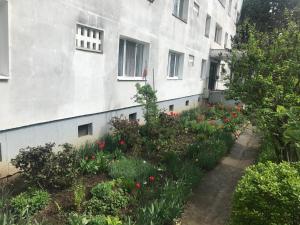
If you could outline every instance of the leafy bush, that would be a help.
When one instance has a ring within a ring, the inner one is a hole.
[[[101,215],[94,216],[90,215],[79,215],[75,213],[73,213],[69,215],[68,222],[69,225],[122,225],[122,222],[116,217],[109,217],[111,216],[106,217]]]
[[[84,201],[86,196],[85,195],[86,193],[85,192],[86,190],[84,184],[82,182],[79,182],[75,183],[73,187],[74,195],[74,203],[76,207],[76,209],[79,213],[81,210],[83,201]]]
[[[122,159],[116,161],[111,164],[109,170],[109,175],[113,178],[124,178],[128,180],[139,181],[143,181],[147,180],[149,176],[155,174],[155,170],[153,166],[145,161],[137,159],[126,158],[122,158]]]
[[[188,153],[189,158],[193,160],[193,162],[201,168],[204,169],[208,170],[213,169],[218,162],[225,154],[227,150],[227,147],[224,142],[218,139],[212,139],[214,138],[198,142],[193,144],[189,146]]]
[[[275,162],[279,162],[279,160],[275,152],[274,144],[270,138],[266,137],[263,138],[265,139],[263,139],[260,147],[260,151],[258,159],[258,162],[265,163],[269,161]]]
[[[129,198],[126,192],[117,186],[116,181],[109,181],[111,182],[107,182],[101,183],[95,186],[91,191],[92,195],[93,195],[92,199],[85,203],[85,207],[86,211],[93,214],[97,214],[114,215],[118,214],[120,210],[121,209],[126,207],[129,201]]]
[[[285,224],[294,225],[299,224],[300,218],[300,163],[294,164],[285,163],[277,164],[269,162],[265,164],[260,163],[247,169],[245,175],[239,183],[234,195],[234,201],[232,215],[232,225],[281,225]]]
[[[106,172],[108,168],[108,165],[112,157],[112,155],[105,153],[103,151],[96,153],[96,154],[89,157],[90,156],[85,156],[80,162],[80,171],[85,174],[96,174],[104,172]]]
[[[114,117],[110,122],[113,128],[113,132],[116,137],[120,140],[124,140],[125,143],[124,146],[118,146],[118,147],[123,149],[124,150],[129,150],[135,152],[139,151],[141,148],[142,140],[141,136],[139,132],[140,127],[138,121],[130,121],[127,119]]]
[[[44,188],[50,188],[58,189],[68,187],[73,183],[78,174],[76,166],[77,160],[77,154],[70,145],[66,144],[62,146],[63,150],[56,153],[53,152],[53,148],[56,144],[50,143],[44,146],[32,147],[28,147],[25,149],[21,149],[20,152],[15,159],[12,160],[12,164],[21,171],[27,182],[33,185],[38,185]]]
[[[12,210],[18,217],[22,218],[30,216],[42,209],[49,203],[50,199],[48,192],[40,190],[30,190],[26,192],[24,192],[13,198],[12,198],[10,203]]]
[[[171,224],[174,219],[181,215],[183,211],[184,203],[187,197],[190,192],[190,190],[183,181],[167,181],[165,185],[162,189],[160,198],[149,204],[140,210],[138,216],[137,221],[137,225],[142,225],[163,224]]]

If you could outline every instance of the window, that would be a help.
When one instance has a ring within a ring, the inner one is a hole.
[[[171,51],[169,52],[168,69],[168,76],[169,78],[173,78],[177,79],[182,77],[183,63],[184,54],[180,53],[176,53],[176,52]]]
[[[186,21],[187,20],[188,8],[188,0],[173,0],[173,15],[181,19],[182,20]]]
[[[228,13],[229,16],[231,16],[232,0],[229,0]]]
[[[225,34],[224,47],[226,50],[228,43],[228,33],[226,32]]]
[[[133,114],[129,114],[129,121],[136,121],[137,119],[137,113],[131,113]]]
[[[118,75],[120,79],[120,77],[127,78],[133,78],[144,79],[145,77],[144,75],[147,68],[147,65],[149,45],[137,41],[121,38],[119,44],[119,48],[118,71]]]
[[[0,1],[0,80],[3,79],[9,79],[9,50],[8,23],[8,2],[6,1]]]
[[[216,24],[215,34],[215,38],[214,41],[219,44],[221,45],[222,37],[222,27],[220,25]]]
[[[219,0],[219,1],[224,8],[225,8],[226,2],[226,0]]]
[[[82,137],[84,136],[91,135],[93,134],[92,123],[88,124],[78,126],[78,137]]]
[[[212,16],[207,15],[206,21],[205,34],[206,37],[209,37],[210,31],[211,17]]]
[[[194,62],[195,58],[193,55],[189,55],[189,66],[194,66]]]
[[[185,106],[189,106],[189,100],[188,99],[185,103]]]
[[[174,110],[174,105],[169,105],[169,112],[173,112]]]
[[[76,48],[79,50],[89,51],[97,53],[102,53],[103,51],[103,31],[98,29],[89,27],[81,24],[77,24],[76,44]]]
[[[207,60],[203,59],[202,59],[201,68],[201,78],[204,79],[206,78],[207,69],[206,65],[207,67]]]
[[[194,5],[193,9],[196,16],[199,16],[200,11],[200,7],[198,3],[195,1],[194,0]]]

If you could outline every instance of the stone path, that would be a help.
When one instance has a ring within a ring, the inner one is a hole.
[[[259,146],[259,139],[253,134],[253,130],[251,126],[248,126],[235,143],[229,156],[225,157],[215,169],[206,174],[198,188],[194,190],[194,193],[190,201],[187,205],[182,218],[182,225],[226,225],[230,215],[231,209],[231,201],[236,184],[243,174],[245,168],[253,163]]]

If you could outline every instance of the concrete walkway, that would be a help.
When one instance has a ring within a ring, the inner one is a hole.
[[[224,158],[220,164],[212,171],[205,175],[199,187],[193,191],[194,193],[190,201],[187,205],[182,218],[182,225],[226,225],[230,215],[231,209],[231,202],[234,190],[237,183],[243,174],[245,168],[252,164],[255,158],[259,144],[258,138],[253,134],[253,130],[251,126],[248,126],[243,133],[242,133],[233,147],[229,156]]]

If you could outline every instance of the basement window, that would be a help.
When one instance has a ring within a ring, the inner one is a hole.
[[[188,99],[185,103],[186,106],[189,106],[189,101]]]
[[[174,110],[174,105],[169,105],[169,112],[173,112]]]
[[[98,53],[103,53],[103,39],[104,33],[103,31],[96,28],[89,27],[85,25],[79,24],[77,24],[76,43],[76,49]]]
[[[78,137],[81,137],[91,135],[93,134],[93,130],[92,127],[93,129],[92,123],[88,123],[90,124],[86,124],[78,126]]]
[[[129,121],[136,121],[137,119],[137,113],[131,113],[133,114],[129,114]]]

